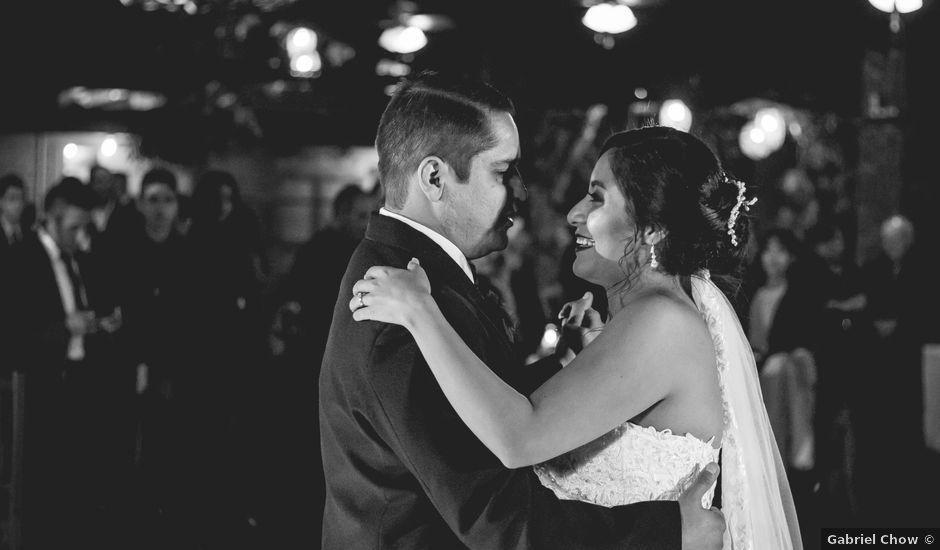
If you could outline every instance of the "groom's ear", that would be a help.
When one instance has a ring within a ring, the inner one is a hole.
[[[441,200],[443,196],[444,183],[443,183],[448,167],[440,157],[430,156],[422,160],[419,166],[418,174],[419,178],[419,187],[422,193],[432,202],[437,202]]]

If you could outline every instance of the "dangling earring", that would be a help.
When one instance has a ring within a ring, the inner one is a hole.
[[[655,244],[650,244],[650,267],[654,269],[658,267],[659,263],[656,256],[655,248]]]

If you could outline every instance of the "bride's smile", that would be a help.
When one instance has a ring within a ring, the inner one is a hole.
[[[611,162],[612,153],[608,152],[599,159],[592,174],[587,194],[568,212],[567,221],[575,230],[576,258],[573,267],[574,273],[581,278],[608,288],[622,281],[625,277],[622,261],[625,255],[634,251],[636,227],[629,215],[631,208],[612,171]]]

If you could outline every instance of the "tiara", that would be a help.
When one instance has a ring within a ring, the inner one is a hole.
[[[725,174],[724,178],[728,183],[732,183],[737,186],[738,192],[735,205],[732,209],[727,224],[727,232],[730,236],[732,245],[736,247],[739,243],[734,229],[738,217],[742,209],[746,212],[749,211],[751,206],[757,202],[757,196],[747,201],[745,195],[745,182],[729,178]]]

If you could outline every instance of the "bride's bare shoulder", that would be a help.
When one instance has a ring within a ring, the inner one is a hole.
[[[714,360],[714,349],[708,326],[695,306],[689,301],[670,293],[653,291],[638,296],[633,300],[611,320],[609,328],[619,333],[624,338],[633,342],[655,347],[664,356],[671,356],[673,360],[683,359],[679,362],[686,365],[690,362],[712,364]]]

